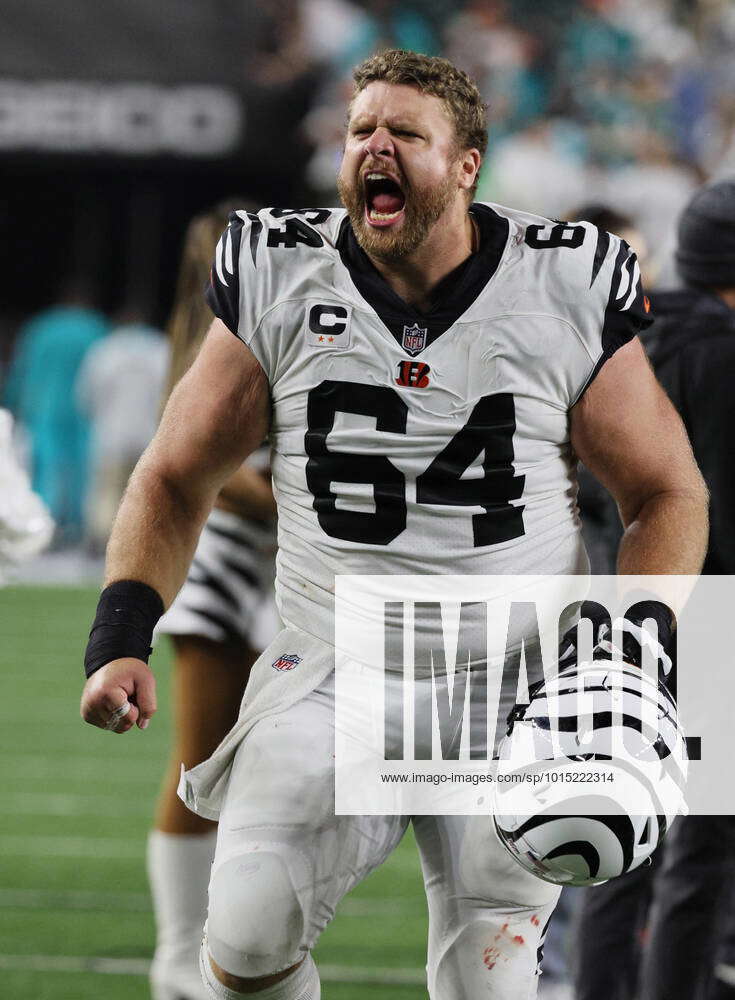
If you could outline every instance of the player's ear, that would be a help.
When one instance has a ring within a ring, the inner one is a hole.
[[[468,192],[475,185],[481,164],[481,153],[475,148],[471,148],[461,152],[458,158],[459,176],[459,186]]]

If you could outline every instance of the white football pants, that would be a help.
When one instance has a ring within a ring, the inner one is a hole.
[[[334,816],[334,727],[333,684],[331,680],[285,712],[260,720],[241,744],[235,757],[219,825],[218,843],[211,878],[207,934],[212,957],[227,972],[252,979],[277,972],[296,964],[315,944],[343,896],[382,863],[399,842],[411,819],[419,849],[429,906],[428,981],[430,1000],[528,1000],[536,996],[542,939],[560,890],[524,871],[501,846],[489,816]]]

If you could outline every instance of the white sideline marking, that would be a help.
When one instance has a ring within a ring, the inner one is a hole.
[[[114,912],[118,911],[133,912],[153,912],[149,894],[130,892],[113,894],[79,890],[0,889],[0,909],[53,910],[72,910]],[[404,898],[388,900],[364,900],[347,898],[341,903],[338,910],[339,917],[381,917],[394,912],[420,914],[423,910],[422,902]]]
[[[0,835],[0,856],[28,857],[32,856],[81,857],[90,860],[102,858],[109,859],[130,859],[143,860],[145,852],[144,840],[110,838],[47,836]]]
[[[67,782],[92,781],[103,784],[104,774],[113,771],[115,785],[132,784],[138,788],[149,785],[155,789],[159,786],[165,765],[164,757],[131,754],[124,767],[113,761],[108,762],[106,768],[101,768],[99,759],[81,755],[63,756],[63,777]],[[44,780],[51,778],[55,781],[59,781],[61,767],[58,757],[40,755],[3,753],[0,756],[0,772],[16,780]],[[115,737],[107,735],[112,742]]]
[[[109,796],[89,794],[18,792],[8,794],[3,797],[4,809],[6,813],[18,815],[59,816],[79,816],[100,815],[111,816],[150,815],[152,808],[151,803],[138,797],[131,799],[118,796]]]
[[[74,956],[24,955],[14,955],[0,954],[0,969],[6,971],[63,972],[75,973],[84,972],[96,972],[122,975],[147,976],[150,965],[150,959],[121,959]]]
[[[402,968],[390,968],[351,966],[328,965],[319,964],[319,970],[320,978],[327,982],[335,982],[386,985],[426,985],[426,975],[424,969]]]
[[[17,955],[0,954],[0,970],[8,971],[59,972],[79,973],[90,972],[118,975],[147,976],[151,961],[147,959],[85,957],[81,956]],[[408,968],[355,967],[319,964],[320,978],[326,982],[335,982],[386,985],[425,985],[425,970]]]
[[[150,897],[145,893],[120,893],[114,894],[80,890],[59,891],[26,889],[0,889],[0,908],[13,909],[48,910],[83,910],[117,912],[121,911],[136,912],[152,912]]]

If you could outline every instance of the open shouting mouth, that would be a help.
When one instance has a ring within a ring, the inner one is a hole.
[[[401,187],[397,180],[389,174],[378,171],[368,171],[364,177],[365,203],[365,216],[368,223],[375,227],[385,227],[393,225],[403,216],[405,208],[405,197]]]

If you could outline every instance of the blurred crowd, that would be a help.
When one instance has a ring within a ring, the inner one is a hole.
[[[467,0],[449,5],[436,0],[251,0],[257,55],[245,68],[250,80],[264,88],[288,87],[307,79],[312,101],[301,125],[308,153],[303,165],[303,203],[335,203],[334,177],[341,150],[345,103],[351,88],[351,67],[377,49],[393,46],[446,55],[476,79],[489,106],[492,133],[477,197],[556,218],[570,218],[580,206],[607,205],[632,220],[649,285],[675,284],[671,260],[675,220],[694,189],[705,180],[735,172],[735,4],[723,0],[549,0]],[[0,402],[13,413],[35,487],[57,522],[57,544],[84,542],[102,548],[125,478],[154,430],[167,350],[164,336],[127,306],[112,321],[95,310],[87,275],[65,286],[55,305],[29,318],[17,332],[0,388]]]
[[[141,320],[134,310],[122,311],[113,323],[94,307],[82,283],[66,287],[58,303],[29,318],[16,335],[13,355],[4,385],[2,402],[15,418],[15,445],[30,473],[33,491],[42,499],[56,526],[54,543],[58,548],[83,544],[93,555],[103,552],[117,507],[132,469],[155,432],[168,364],[168,348],[165,335]]]
[[[300,31],[303,51],[323,67],[321,88],[304,126],[314,151],[305,171],[307,184],[324,203],[334,200],[334,175],[340,152],[345,100],[350,91],[350,67],[377,47],[398,46],[447,56],[476,80],[489,107],[490,143],[477,199],[493,201],[552,217],[566,218],[571,207],[589,200],[608,203],[634,217],[650,249],[656,275],[668,281],[674,219],[693,190],[705,179],[735,171],[735,6],[727,0],[648,0],[645,4],[632,0],[474,0],[444,6],[432,0],[399,3],[382,0],[305,0],[273,5],[290,11],[291,32]]]

